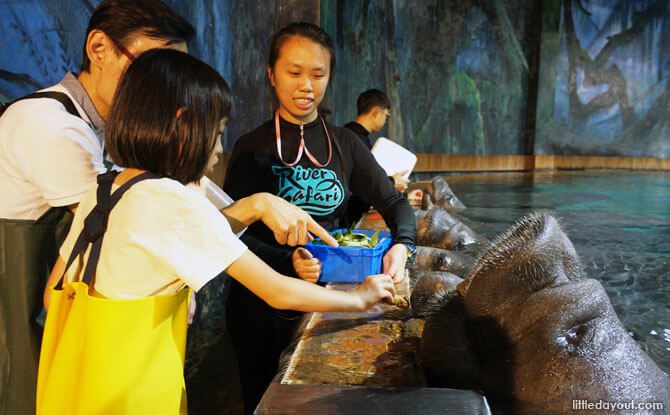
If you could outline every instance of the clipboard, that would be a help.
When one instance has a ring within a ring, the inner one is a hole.
[[[410,151],[396,143],[384,137],[379,137],[373,146],[371,151],[378,163],[386,172],[388,176],[407,170],[408,171],[403,177],[408,178],[414,167],[417,161],[416,155]]]

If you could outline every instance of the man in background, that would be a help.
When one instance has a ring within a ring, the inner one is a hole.
[[[379,132],[384,126],[390,116],[390,102],[385,93],[377,89],[370,89],[358,95],[357,104],[357,110],[358,114],[357,119],[344,125],[344,128],[347,128],[355,133],[367,147],[370,151],[373,146],[369,136],[370,132]],[[348,201],[347,210],[348,223],[352,223],[358,221],[363,214],[370,209],[369,204],[354,196]],[[393,181],[395,188],[401,193],[405,191],[409,182],[404,176],[408,171],[402,171],[388,177]]]

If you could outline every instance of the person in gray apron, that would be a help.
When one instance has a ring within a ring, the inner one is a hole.
[[[58,256],[58,250],[69,230],[73,215],[67,207],[53,207],[36,220],[29,220],[0,218],[0,310],[0,390],[3,391],[0,406],[1,413],[34,413],[33,398],[27,392],[35,389],[38,358],[40,349],[42,328],[36,320],[42,309],[41,293],[51,270]],[[71,115],[78,116],[77,111],[67,95],[59,92],[40,92],[22,98],[50,98],[59,101]],[[0,110],[1,116],[11,104],[4,104]]]
[[[73,216],[67,207],[59,207],[50,209],[37,220],[0,219],[0,279],[2,287],[0,291],[0,359],[1,365],[0,382],[3,398],[0,402],[0,413],[7,414],[34,413],[34,395],[42,328],[35,322],[42,309],[42,293],[50,271],[58,256],[58,249],[68,232]]]

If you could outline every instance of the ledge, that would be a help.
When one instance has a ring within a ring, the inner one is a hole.
[[[670,159],[662,158],[615,157],[603,156],[524,155],[466,155],[434,154],[418,153],[417,162],[414,172],[462,172],[485,171],[523,171],[549,169],[637,169],[660,170],[670,170]]]

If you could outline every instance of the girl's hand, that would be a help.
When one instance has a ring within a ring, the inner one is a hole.
[[[376,304],[382,301],[389,304],[393,304],[393,300],[395,295],[395,288],[392,279],[389,275],[381,274],[368,276],[360,286],[352,292],[357,295],[358,295],[362,303],[362,311],[364,311]]]
[[[384,257],[383,260],[383,272],[391,276],[394,282],[397,283],[401,282],[405,276],[405,267],[409,252],[407,247],[401,243],[397,243],[391,247]]]
[[[299,246],[292,254],[292,260],[293,266],[298,276],[307,282],[316,283],[320,275],[321,269],[321,264],[319,260],[313,257],[309,251]]]

